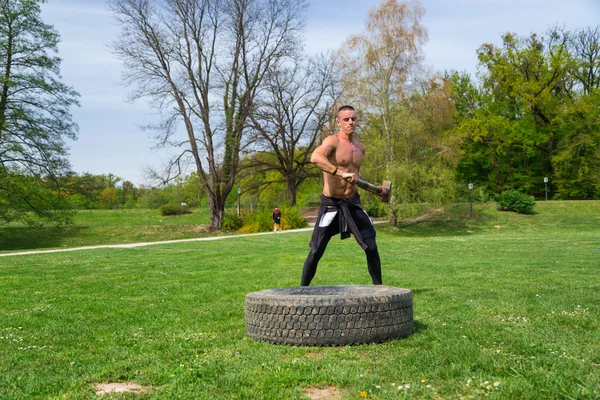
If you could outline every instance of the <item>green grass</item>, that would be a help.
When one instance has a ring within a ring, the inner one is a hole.
[[[270,399],[301,399],[306,388],[338,388],[346,399],[358,399],[363,390],[372,399],[409,398],[449,399],[476,398],[517,399],[600,399],[600,202],[540,202],[533,216],[499,212],[489,205],[477,206],[475,220],[466,219],[464,206],[440,217],[394,228],[378,225],[378,240],[385,284],[414,290],[415,330],[410,337],[381,344],[326,348],[308,348],[260,343],[247,338],[244,325],[244,298],[247,292],[297,285],[308,246],[310,232],[243,237],[217,241],[161,245],[132,249],[101,249],[76,252],[0,257],[0,399],[45,398],[68,399],[95,398],[93,383],[133,382],[152,387],[148,393],[106,395],[101,398]],[[369,284],[363,252],[353,240],[332,239],[313,284],[318,285]]]
[[[191,214],[176,216],[162,216],[158,210],[136,209],[132,210],[86,210],[78,211],[74,219],[74,225],[65,227],[50,227],[36,228],[15,224],[0,228],[0,253],[36,249],[67,248],[96,245],[130,243],[181,239],[208,236],[207,229],[210,222],[210,217],[208,209],[194,209]]]

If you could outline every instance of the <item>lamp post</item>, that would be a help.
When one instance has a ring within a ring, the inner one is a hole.
[[[474,185],[473,187],[473,183],[469,183],[468,186],[468,187],[470,191],[469,196],[470,214],[470,219],[474,218],[473,217],[472,199],[472,192]]]
[[[237,191],[238,197],[238,201],[237,214],[239,218],[240,216],[240,207],[241,191],[242,193],[241,187],[238,186]]]
[[[542,179],[544,180],[545,190],[545,199],[547,202],[548,198],[548,192],[547,187],[548,179],[549,178],[545,177]]]

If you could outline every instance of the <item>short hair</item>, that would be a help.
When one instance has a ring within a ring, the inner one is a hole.
[[[342,111],[348,110],[349,111],[355,111],[355,108],[349,105],[344,105],[338,109],[337,115],[339,116],[339,113]]]

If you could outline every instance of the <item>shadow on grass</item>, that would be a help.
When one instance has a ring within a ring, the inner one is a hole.
[[[433,291],[435,289],[431,288],[420,288],[416,289],[411,289],[411,292],[414,294],[419,294]]]
[[[390,233],[401,236],[412,237],[456,236],[464,236],[479,232],[483,229],[476,223],[477,219],[471,220],[465,220],[451,219],[449,220],[435,219],[430,220],[414,221],[399,221],[396,227],[390,226],[378,229]]]
[[[421,322],[415,319],[414,321],[413,330],[413,334],[421,333],[427,331],[428,329],[428,325]]]
[[[466,236],[483,231],[491,223],[494,218],[489,215],[484,211],[491,206],[479,206],[473,212],[473,218],[470,217],[470,210],[468,204],[460,203],[456,203],[443,208],[435,208],[424,206],[411,218],[403,219],[399,220],[396,227],[390,225],[382,226],[378,230],[401,236],[412,237]]]
[[[0,251],[25,250],[30,250],[44,248],[66,247],[67,243],[72,239],[80,237],[87,227],[39,227],[35,228],[29,227],[10,227],[6,228],[0,228]]]

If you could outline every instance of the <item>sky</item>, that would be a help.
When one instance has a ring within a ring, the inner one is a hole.
[[[168,158],[168,151],[154,149],[150,137],[140,127],[157,120],[157,112],[143,101],[127,102],[127,96],[131,89],[121,83],[122,63],[109,51],[109,45],[120,34],[105,0],[49,0],[42,7],[42,20],[53,25],[60,34],[59,55],[62,59],[61,72],[63,82],[79,92],[81,106],[72,110],[73,118],[79,127],[79,138],[75,141],[69,141],[71,169],[78,173],[106,174],[111,173],[138,186],[150,183],[143,172],[149,167],[159,168]],[[600,0],[422,0],[427,13],[422,22],[428,30],[429,40],[424,47],[426,64],[434,71],[457,70],[475,74],[477,70],[476,50],[483,43],[501,44],[501,35],[507,31],[525,37],[533,32],[542,34],[553,26],[560,26],[570,30],[600,25]],[[369,11],[381,4],[382,0],[309,0],[305,37],[306,52],[314,54],[338,49],[349,36],[363,32]]]

